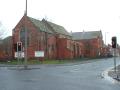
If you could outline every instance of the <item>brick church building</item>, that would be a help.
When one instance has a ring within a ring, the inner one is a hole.
[[[22,46],[23,50],[22,50],[24,53],[25,43],[25,30],[27,30],[27,55],[29,59],[31,59],[35,58],[35,51],[43,51],[44,53],[44,58],[47,59],[69,59],[76,58],[81,56],[81,44],[79,42],[75,41],[72,40],[72,38],[71,34],[66,31],[64,27],[61,26],[48,21],[44,19],[41,20],[41,21],[30,17],[25,15],[22,18],[15,27],[12,32],[13,48],[13,53],[15,56],[15,44],[18,42],[22,42]]]

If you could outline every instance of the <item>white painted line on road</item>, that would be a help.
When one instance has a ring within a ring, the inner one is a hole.
[[[79,71],[78,67],[77,69],[70,70],[70,72],[78,72]]]
[[[79,65],[72,65],[75,66],[81,66]]]

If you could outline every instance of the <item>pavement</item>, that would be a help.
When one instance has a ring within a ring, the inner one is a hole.
[[[108,71],[108,76],[110,77],[116,81],[120,82],[120,66],[119,64],[116,68],[116,72],[114,68],[113,68],[109,70]]]

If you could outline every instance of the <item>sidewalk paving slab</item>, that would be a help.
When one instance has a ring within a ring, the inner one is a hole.
[[[115,68],[110,69],[108,72],[108,76],[109,76],[114,79],[120,82],[120,65],[118,65],[117,68],[116,73],[114,69]]]

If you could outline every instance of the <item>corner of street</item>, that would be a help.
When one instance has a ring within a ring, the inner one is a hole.
[[[106,79],[112,81],[114,83],[119,83],[120,81],[120,65],[118,65],[117,68],[116,73],[113,67],[106,70],[102,73],[102,76]]]
[[[109,71],[108,74],[108,75],[117,81],[119,81],[120,83],[120,65],[117,66],[117,71],[115,73],[114,68]]]

